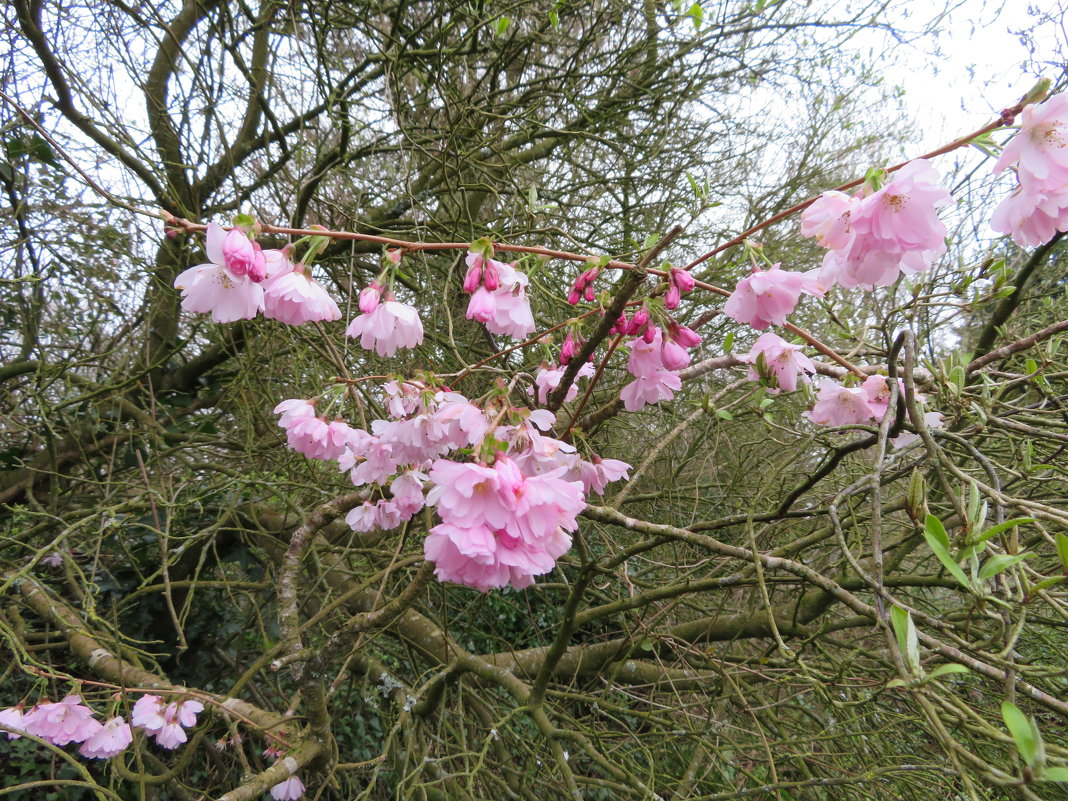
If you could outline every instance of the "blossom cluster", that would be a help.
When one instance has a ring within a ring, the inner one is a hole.
[[[370,432],[337,420],[330,422],[316,414],[317,400],[289,399],[275,407],[290,446],[312,459],[335,461],[356,487],[368,487],[368,499],[347,513],[346,521],[355,531],[390,530],[399,527],[428,505],[436,508],[442,523],[429,531],[424,549],[439,578],[484,590],[509,585],[522,588],[553,568],[557,559],[570,548],[570,537],[589,492],[603,493],[607,483],[626,477],[630,466],[616,460],[582,459],[574,446],[545,434],[556,420],[552,412],[513,407],[501,397],[481,408],[459,393],[418,380],[391,380],[382,385],[388,417],[371,421]],[[560,382],[561,367],[537,386],[540,400]],[[459,451],[475,454],[473,462],[449,458]]]
[[[1050,240],[1059,231],[1068,231],[1068,95],[1058,94],[1039,104],[1029,104],[1023,109],[1020,130],[1006,146],[995,164],[994,172],[998,174],[1013,166],[1019,183],[1015,191],[1001,202],[993,214],[991,225],[998,233],[1010,234],[1015,242],[1022,246],[1039,246]]]
[[[114,716],[102,723],[96,717],[94,711],[83,703],[80,695],[72,694],[57,702],[41,701],[25,713],[20,705],[0,711],[0,723],[13,730],[7,733],[8,739],[18,739],[22,733],[37,736],[57,746],[80,743],[79,753],[88,758],[110,758],[124,751],[132,741],[131,725],[121,716]],[[133,726],[142,729],[162,747],[172,750],[187,739],[184,729],[196,725],[196,715],[204,709],[200,701],[190,700],[178,701],[167,704],[158,696],[145,694],[134,705],[131,720]]]
[[[134,740],[131,725],[121,716],[113,716],[102,723],[91,708],[84,704],[80,695],[70,694],[58,702],[43,700],[25,712],[22,703],[0,711],[0,725],[9,740],[19,739],[25,734],[38,737],[58,747],[80,743],[79,755],[91,759],[106,759],[114,757],[126,750]],[[187,741],[186,729],[195,727],[198,714],[204,710],[203,704],[192,698],[167,703],[159,696],[145,693],[134,703],[131,718],[132,726],[141,729],[161,747],[171,751]],[[295,801],[303,794],[304,786],[295,775],[269,790],[276,801]]]

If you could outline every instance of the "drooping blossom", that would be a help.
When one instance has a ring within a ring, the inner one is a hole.
[[[377,304],[371,312],[360,315],[353,319],[346,330],[346,335],[353,338],[360,337],[360,344],[364,349],[373,351],[383,357],[392,357],[399,348],[414,348],[423,341],[423,327],[417,310],[413,307],[397,301],[387,294],[385,300]]]
[[[623,388],[619,394],[627,411],[638,411],[648,404],[652,404],[673,399],[675,392],[680,390],[682,384],[681,379],[677,373],[666,370],[662,370],[650,375],[640,376]]]
[[[1035,247],[1046,243],[1059,231],[1068,231],[1068,95],[1058,94],[1039,104],[1029,104],[1022,109],[1020,130],[1006,146],[994,167],[995,175],[1014,165],[1018,183],[1016,190],[999,204],[992,217],[991,226],[997,232],[1011,235],[1014,241],[1021,246]]]
[[[159,696],[145,694],[135,702],[131,719],[134,726],[141,728],[153,737],[160,746],[172,750],[188,740],[185,729],[195,726],[197,716],[204,708],[201,702],[192,699],[165,704]]]
[[[574,356],[577,351],[584,341],[581,337],[576,335],[569,331],[562,342],[559,360],[560,366],[566,366]]]
[[[763,379],[768,381],[767,391],[771,394],[796,391],[799,374],[804,382],[810,383],[809,375],[815,374],[815,366],[811,360],[801,352],[802,346],[789,343],[772,332],[766,332],[759,337],[747,353],[739,357],[741,361],[749,365],[748,379],[752,381]]]
[[[559,386],[566,368],[562,365],[557,367],[542,366],[538,371],[535,377],[536,391],[536,398],[539,403],[544,405],[548,402],[548,398],[552,393]],[[579,369],[564,398],[564,402],[569,402],[576,397],[578,390],[578,378],[593,376],[595,369],[592,363],[586,362]],[[534,388],[528,388],[528,394],[535,394]]]
[[[536,327],[526,293],[528,277],[512,265],[471,253],[468,257],[469,264],[477,263],[472,259],[481,259],[481,284],[465,280],[465,286],[469,284],[477,286],[472,295],[466,314],[467,318],[484,323],[490,332],[520,339],[527,337]]]
[[[1037,247],[1049,241],[1059,231],[1068,231],[1068,181],[1061,190],[1045,192],[1021,184],[1015,191],[1000,202],[991,217],[991,228],[997,232],[1011,236],[1014,242],[1023,247]]]
[[[266,262],[263,253],[236,229],[228,235],[214,222],[207,229],[206,250],[209,262],[191,267],[175,278],[174,287],[182,291],[182,307],[188,311],[211,314],[214,322],[225,323],[254,318],[264,309],[264,291],[261,283],[266,275]],[[233,241],[238,245],[223,246],[236,231],[238,237]],[[254,253],[251,257],[238,240],[243,240]]]
[[[113,757],[125,750],[132,743],[132,731],[130,726],[123,717],[119,716],[110,719],[103,724],[102,728],[86,740],[79,749],[79,753],[86,758],[104,759]]]
[[[812,410],[806,414],[814,424],[829,426],[837,426],[870,422],[874,419],[875,413],[869,404],[868,395],[861,386],[848,387],[833,381],[823,381],[820,385],[817,401]]]
[[[8,708],[0,711],[0,724],[16,731],[12,731],[4,732],[9,740],[22,737],[18,732],[24,732],[23,723],[24,715],[22,703],[14,707]]]
[[[770,325],[784,325],[787,315],[793,312],[802,293],[817,294],[817,290],[803,273],[781,270],[777,262],[765,271],[758,270],[739,281],[723,308],[723,312],[738,322],[747,324],[758,330],[764,330]]]
[[[275,801],[296,801],[304,795],[305,787],[302,782],[296,775],[292,775],[287,779],[282,782],[271,787],[270,794]]]
[[[353,430],[343,421],[337,420],[328,423],[325,419],[316,416],[314,405],[302,399],[291,399],[280,402],[274,409],[274,413],[282,415],[278,423],[286,432],[288,446],[310,458],[329,461],[339,458],[348,446],[353,435]]]
[[[668,272],[668,286],[664,298],[664,305],[667,310],[672,310],[678,307],[681,301],[681,294],[692,290],[695,285],[695,280],[689,272],[671,266]]]
[[[571,538],[568,533],[577,527],[577,516],[585,506],[582,483],[564,480],[565,466],[537,475],[525,475],[519,463],[498,451],[492,467],[443,459],[435,461],[428,476],[435,485],[427,495],[427,502],[435,506],[443,522],[431,529],[424,545],[426,558],[434,564],[438,579],[475,587],[482,591],[511,584],[516,589],[530,586],[536,576],[550,571],[558,558],[570,548]]]
[[[301,325],[308,322],[319,321],[333,321],[341,318],[341,310],[320,284],[309,276],[303,264],[293,264],[286,260],[288,269],[283,269],[273,274],[264,283],[264,316],[291,325]]]
[[[927,270],[937,256],[945,252],[946,227],[937,217],[938,210],[953,203],[952,195],[938,184],[940,176],[927,160],[916,158],[897,171],[884,186],[868,195],[854,197],[847,206],[839,193],[826,193],[824,204],[810,207],[808,220],[803,220],[802,234],[816,237],[830,248],[823,261],[821,283],[825,286],[836,282],[847,288],[885,286],[892,284],[902,274],[914,274]]]
[[[94,718],[94,712],[82,703],[80,695],[67,695],[61,702],[39,704],[23,716],[21,727],[25,732],[42,738],[57,746],[64,746],[72,742],[81,743],[95,734],[102,728],[102,724]]]
[[[164,724],[153,733],[156,741],[161,747],[172,750],[188,740],[185,728],[190,728],[196,725],[197,716],[204,708],[201,702],[194,700],[187,700],[168,704],[163,712]]]
[[[594,454],[592,461],[580,461],[578,468],[578,475],[587,493],[592,491],[602,496],[608,483],[628,478],[631,465],[616,459],[604,459]]]
[[[358,306],[362,314],[371,314],[377,307],[381,299],[383,288],[376,280],[360,291]]]
[[[887,412],[890,395],[890,385],[886,376],[875,374],[865,379],[861,386],[876,421],[881,421]],[[903,395],[904,389],[904,383],[899,378],[899,396]]]

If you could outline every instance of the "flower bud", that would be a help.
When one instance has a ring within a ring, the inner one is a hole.
[[[469,267],[463,283],[463,291],[469,294],[473,293],[482,283],[482,267],[477,265]]]
[[[692,330],[686,327],[673,322],[669,326],[669,336],[671,340],[688,349],[697,346],[703,341],[702,337]]]
[[[222,248],[225,266],[234,276],[241,277],[249,273],[249,265],[253,262],[255,252],[252,243],[244,233],[238,228],[233,228],[228,232],[223,241]]]
[[[654,341],[658,330],[657,326],[653,325],[648,325],[642,334],[642,338],[645,343],[650,344]]]
[[[486,260],[483,273],[483,282],[486,289],[491,292],[497,290],[500,284],[499,272],[495,262],[492,260]]]
[[[672,282],[669,285],[664,297],[664,305],[667,310],[673,310],[678,307],[681,301],[681,294],[677,285]]]
[[[369,314],[375,310],[379,304],[382,288],[377,282],[372,282],[372,284],[362,290],[360,294],[359,305],[360,311],[365,314]]]
[[[689,292],[693,290],[695,286],[695,280],[690,272],[676,268],[672,268],[670,272],[670,281],[682,292]]]
[[[628,335],[635,336],[642,332],[649,322],[650,316],[648,311],[644,306],[635,313],[628,326],[626,332]],[[652,338],[645,340],[648,342],[652,342]]]

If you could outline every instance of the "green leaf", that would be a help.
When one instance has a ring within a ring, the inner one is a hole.
[[[916,676],[922,675],[919,653],[917,633],[910,614],[907,610],[894,606],[891,610],[891,619],[899,649],[903,656],[907,667]]]
[[[1068,767],[1052,767],[1046,769],[1044,775],[1039,781],[1068,782]]]
[[[1025,517],[1021,517],[1004,521],[989,528],[982,532],[975,540],[974,544],[980,544],[1014,527],[1035,522],[1035,518]]]
[[[930,681],[945,675],[969,673],[970,671],[966,666],[955,663],[949,663],[940,665],[930,672],[925,681]]]
[[[694,3],[689,9],[686,14],[692,20],[695,30],[700,30],[704,17],[703,9],[699,3]]]
[[[1068,575],[1068,537],[1062,533],[1056,532],[1055,539],[1056,549],[1064,570]]]
[[[558,12],[556,8],[551,8],[548,14],[548,17],[550,24],[553,28],[557,28],[559,25],[559,16]]]
[[[733,420],[734,416],[728,411],[723,409],[718,409],[720,410],[716,410],[716,415],[722,419],[727,420]]]
[[[993,577],[1006,570],[1024,559],[1032,557],[1032,553],[1025,553],[1016,555],[1003,554],[992,557],[984,562],[978,574],[980,580],[985,580]]]
[[[1068,580],[1068,577],[1061,575],[1063,576],[1054,576],[1043,580],[1034,585],[1034,590],[1039,591],[1044,590]]]
[[[924,534],[930,548],[949,573],[965,588],[972,590],[972,586],[965,574],[950,554],[948,548],[948,537],[942,524],[934,515],[929,514],[926,519],[926,524]]]
[[[733,346],[735,336],[735,332],[731,331],[733,332],[728,333],[724,340],[723,348],[724,354],[730,354]]]
[[[498,36],[503,35],[509,27],[511,20],[506,16],[502,16],[497,20],[495,29]]]
[[[1031,721],[1020,709],[1010,702],[1006,701],[1001,704],[1002,717],[1021,757],[1027,765],[1032,766],[1039,752],[1039,746]]]

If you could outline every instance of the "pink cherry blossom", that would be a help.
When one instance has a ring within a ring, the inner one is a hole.
[[[815,367],[811,360],[801,352],[802,346],[790,344],[774,333],[768,332],[761,335],[746,354],[740,357],[741,361],[749,365],[748,380],[756,381],[762,378],[770,380],[767,391],[772,394],[777,394],[781,391],[792,392],[797,389],[797,382],[799,374],[807,384],[810,380],[807,375],[815,373]],[[763,375],[757,366],[762,362],[765,370]]]
[[[354,531],[361,532],[368,532],[374,530],[377,524],[376,516],[377,510],[376,504],[370,501],[366,501],[350,510],[345,517],[345,521]]]
[[[685,348],[691,349],[702,343],[703,338],[691,329],[672,320],[669,324],[667,332],[668,338]]]
[[[270,794],[275,801],[297,801],[304,793],[305,787],[301,781],[296,775],[292,775],[287,779],[282,782],[271,787]]]
[[[169,703],[162,713],[163,725],[153,732],[157,743],[162,747],[172,750],[188,740],[185,730],[196,725],[197,716],[204,708],[201,702],[194,700],[187,700]]]
[[[272,274],[264,283],[264,315],[290,325],[301,325],[307,322],[320,321],[333,321],[341,318],[341,312],[337,305],[320,285],[306,273],[303,265],[289,263],[289,269],[284,269]]]
[[[619,460],[611,459],[603,459],[595,455],[591,462],[580,462],[579,475],[586,492],[594,491],[599,495],[603,496],[607,484],[629,477],[630,465]]]
[[[164,715],[166,706],[161,697],[150,694],[144,694],[134,703],[131,721],[134,726],[151,733],[159,730],[166,722]]]
[[[852,237],[851,216],[862,199],[837,191],[827,191],[801,213],[801,234],[805,237],[815,237],[820,245],[829,249],[835,250],[847,247]]]
[[[1031,185],[1021,185],[1010,195],[1002,200],[994,212],[991,221],[991,227],[997,232],[1010,235],[1019,246],[1036,247],[1046,243],[1059,231],[1068,231],[1068,181],[1058,190],[1044,191]]]
[[[342,421],[328,422],[314,414],[314,406],[306,401],[298,399],[291,399],[279,403],[273,412],[283,414],[278,423],[286,432],[288,446],[310,458],[329,461],[339,458],[351,442],[354,430]]]
[[[528,280],[526,275],[509,264],[496,262],[500,282],[498,287],[493,293],[496,304],[496,312],[493,318],[484,323],[490,332],[522,340],[535,330],[536,325],[530,307],[526,291]]]
[[[836,426],[870,422],[876,416],[868,401],[868,396],[861,386],[847,387],[832,381],[821,382],[816,404],[808,415],[812,422],[819,425]]]
[[[93,716],[93,711],[81,702],[81,697],[77,695],[69,695],[60,702],[39,704],[23,716],[22,727],[25,732],[45,739],[57,746],[63,746],[73,742],[80,743],[97,733],[103,726]]]
[[[536,398],[539,403],[545,405],[548,401],[549,395],[559,386],[565,371],[565,366],[549,367],[544,366],[538,370],[535,378],[536,390]],[[579,369],[574,380],[568,390],[564,398],[564,402],[569,402],[577,396],[578,388],[578,379],[591,376],[596,372],[592,363],[586,362]],[[535,394],[533,388],[528,388],[528,393]]]
[[[14,707],[0,710],[0,724],[16,731],[12,731],[4,732],[9,740],[18,739],[22,736],[18,732],[24,732],[23,723],[24,715],[22,703]]]
[[[876,420],[881,421],[885,415],[888,408],[890,395],[890,385],[886,376],[876,374],[868,377],[861,385],[868,404]],[[904,394],[904,383],[899,379],[899,397]]]
[[[661,360],[664,368],[668,370],[675,371],[681,370],[690,364],[691,359],[689,354],[685,348],[667,337],[663,337],[661,345]]]
[[[227,235],[220,226],[212,222],[207,229],[206,248],[209,262],[192,267],[184,271],[175,279],[174,287],[182,291],[182,307],[189,311],[200,313],[211,313],[213,321],[220,323],[228,323],[243,319],[251,319],[264,309],[264,289],[255,279],[256,274],[261,281],[267,270],[263,263],[263,274],[259,272],[259,263],[264,261],[262,253],[255,261],[254,274],[248,273],[248,259],[231,256],[232,263],[245,272],[238,275],[228,266],[228,257],[224,254],[223,241]],[[239,236],[251,247],[252,243],[239,232]]]
[[[819,281],[824,285],[839,283],[846,288],[888,286],[902,274],[913,274],[927,270],[935,258],[945,252],[946,227],[937,217],[937,210],[952,203],[954,198],[938,184],[940,176],[926,160],[916,159],[903,167],[880,189],[851,206],[848,222],[848,232],[844,229],[831,232],[823,226],[812,224],[801,230],[823,235],[824,240],[835,245],[825,256]],[[829,206],[842,201],[835,199]]]
[[[247,276],[254,282],[259,283],[265,279],[267,272],[266,261],[259,245],[248,238],[241,229],[235,227],[228,232],[223,239],[221,247],[222,261],[232,274],[239,277]],[[210,259],[212,251],[212,231],[210,225],[207,236]],[[221,227],[215,226],[217,230],[221,231]]]
[[[423,341],[423,327],[417,310],[411,306],[389,299],[377,305],[372,312],[358,316],[352,320],[346,331],[348,337],[360,337],[360,345],[367,350],[372,350],[380,356],[391,357],[395,354],[398,348],[414,348]]]
[[[383,287],[376,281],[360,291],[358,306],[362,314],[371,314],[378,306],[382,295]]]
[[[480,285],[471,296],[466,313],[466,318],[485,323],[493,321],[497,313],[497,304],[495,294]]]
[[[122,716],[110,718],[104,723],[102,728],[86,740],[80,748],[78,753],[87,758],[103,759],[113,757],[125,750],[132,743],[132,729]]]
[[[738,322],[745,323],[759,330],[766,329],[770,324],[783,325],[796,306],[802,292],[810,291],[809,285],[802,273],[781,270],[778,262],[766,271],[757,271],[738,282],[735,290],[728,299],[723,308],[723,312]]]
[[[675,392],[681,389],[682,382],[678,374],[664,369],[651,374],[640,376],[634,381],[628,384],[621,390],[620,396],[627,411],[638,411],[648,404],[657,403],[663,400],[672,400]]]
[[[1042,188],[1065,184],[1068,180],[1068,95],[1056,94],[1039,104],[1029,104],[1022,109],[1020,130],[1006,146],[995,165],[994,171],[997,175],[1010,165],[1018,163],[1022,181],[1033,180]]]

